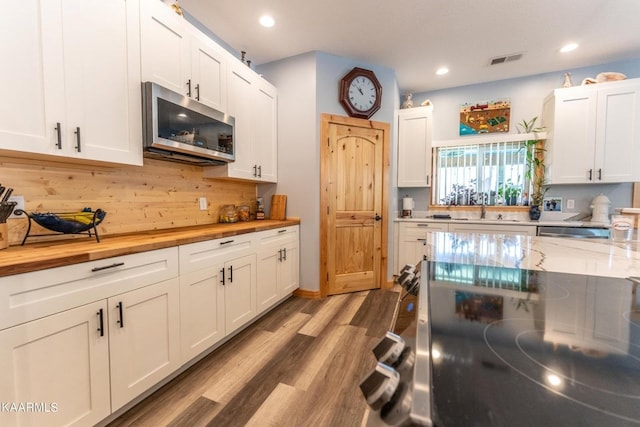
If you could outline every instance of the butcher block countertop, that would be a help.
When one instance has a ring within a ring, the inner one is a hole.
[[[109,236],[101,236],[99,243],[92,237],[28,244],[24,246],[11,246],[6,249],[0,250],[0,277],[108,258],[198,242],[301,224],[297,217],[284,220],[259,220],[226,224],[213,224],[172,229],[156,230]]]

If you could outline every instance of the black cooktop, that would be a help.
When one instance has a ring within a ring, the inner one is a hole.
[[[432,408],[433,420],[437,426],[640,426],[640,297],[637,283],[623,279],[441,262],[428,262],[429,272],[422,277],[420,301],[428,278],[429,318],[431,329]]]

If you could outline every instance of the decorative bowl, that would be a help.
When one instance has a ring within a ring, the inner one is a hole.
[[[101,223],[106,216],[106,212],[98,208],[96,211],[86,210],[78,212],[64,213],[41,213],[35,212],[29,214],[29,217],[41,226],[52,231],[68,234],[77,233],[81,233],[87,231]]]

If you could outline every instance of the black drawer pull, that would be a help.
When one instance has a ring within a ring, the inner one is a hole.
[[[110,265],[100,267],[96,267],[91,270],[92,272],[96,272],[100,271],[117,267],[122,266],[126,263],[122,262],[119,262],[121,263],[114,263]]]
[[[117,305],[118,310],[119,314],[119,321],[118,319],[116,323],[120,324],[120,328],[123,328],[124,326],[123,311],[123,303],[121,302],[120,301]]]
[[[229,244],[234,242],[234,240],[227,240],[229,241],[220,242],[220,245],[224,245]]]
[[[283,233],[287,231],[286,229],[281,229],[283,230],[279,230],[278,233]]]
[[[424,223],[420,223],[416,225],[419,227],[428,227],[431,225]]]
[[[225,283],[225,270],[223,267],[220,271],[222,277],[221,279],[221,283],[224,287]]]
[[[104,336],[104,323],[103,310],[101,307],[97,313],[96,313],[99,317],[99,326],[97,330],[100,334],[101,337]]]
[[[55,129],[57,134],[57,143],[56,145],[58,149],[62,149],[61,130],[61,126],[60,122],[57,122],[56,125]]]
[[[81,136],[80,127],[76,127],[76,131],[74,133],[76,134],[77,144],[75,148],[76,148],[77,152],[81,152]]]

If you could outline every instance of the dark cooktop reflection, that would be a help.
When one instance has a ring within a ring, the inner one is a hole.
[[[435,420],[437,425],[452,426],[615,426],[640,425],[640,314],[637,285],[623,279],[435,262],[431,262],[429,279],[429,303]]]

